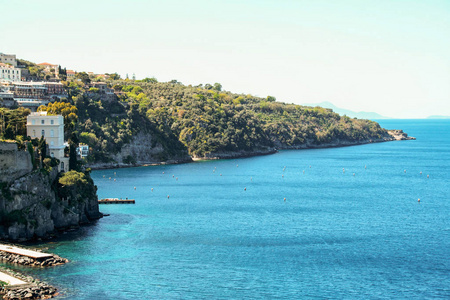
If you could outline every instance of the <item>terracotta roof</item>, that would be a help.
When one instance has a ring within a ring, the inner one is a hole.
[[[2,63],[0,63],[0,66],[3,67],[14,68],[14,67],[8,64]]]
[[[57,66],[59,65],[52,64],[46,62],[38,64],[40,66]]]

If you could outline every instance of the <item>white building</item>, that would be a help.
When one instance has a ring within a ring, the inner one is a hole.
[[[76,150],[77,155],[81,158],[87,157],[89,153],[89,146],[84,144],[79,144],[79,148],[78,146]]]
[[[17,55],[9,54],[0,53],[0,63],[9,64],[15,67],[17,67],[17,63],[16,56]]]
[[[0,63],[0,80],[13,81],[20,81],[22,80],[21,75],[21,69],[19,68],[15,68],[14,66],[3,63]]]
[[[32,112],[27,118],[27,135],[33,138],[39,138],[44,137],[49,147],[50,156],[60,160],[59,171],[69,171],[69,158],[64,156],[64,151],[65,147],[64,142],[64,119],[62,115],[47,115],[47,112]]]

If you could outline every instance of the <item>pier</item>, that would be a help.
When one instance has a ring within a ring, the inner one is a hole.
[[[6,288],[10,289],[11,288],[16,288],[23,287],[31,285],[30,284],[24,281],[14,277],[2,272],[0,272],[0,280],[1,282],[5,282],[7,284]]]
[[[29,257],[34,259],[39,260],[47,258],[52,258],[53,256],[54,255],[50,254],[29,250],[20,248],[13,246],[2,244],[0,244],[0,251],[23,256]]]
[[[101,204],[135,204],[135,199],[128,199],[110,198],[104,198],[106,199],[102,199],[98,200],[98,203]]]

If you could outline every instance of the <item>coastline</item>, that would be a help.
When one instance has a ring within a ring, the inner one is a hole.
[[[15,270],[7,265],[0,266],[0,277],[6,284],[0,285],[0,295],[2,295],[2,299],[48,299],[58,295],[57,288],[39,280],[32,276],[24,274],[24,272]],[[65,264],[69,262],[69,260],[52,253],[45,253],[40,249],[27,247],[10,243],[5,243],[0,245],[0,261],[4,262],[12,266],[22,266],[32,268],[42,268],[53,267]]]
[[[195,162],[211,160],[228,159],[242,158],[251,157],[274,154],[281,150],[300,150],[315,149],[336,148],[362,145],[374,143],[379,143],[395,141],[410,140],[414,140],[417,138],[409,136],[401,130],[387,130],[388,136],[376,139],[368,139],[361,141],[345,141],[337,140],[336,142],[317,144],[307,142],[306,144],[291,146],[286,146],[280,145],[277,149],[276,147],[265,149],[261,149],[253,151],[245,151],[222,153],[224,152],[211,153],[206,156],[200,157],[195,156],[179,160],[170,160],[163,162],[143,162],[134,164],[112,163],[98,163],[85,165],[93,170],[128,168],[151,166],[166,165],[190,163]]]

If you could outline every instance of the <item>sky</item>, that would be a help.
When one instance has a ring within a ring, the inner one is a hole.
[[[355,111],[369,111],[396,118],[422,118],[431,115],[450,115],[450,0],[370,0],[303,0],[191,0],[152,0],[102,1],[0,0],[0,52],[38,63],[49,62],[78,71],[118,73],[122,76],[135,74],[137,79],[154,76],[161,82],[175,79],[187,85],[194,85],[219,82],[228,91],[265,97],[269,95],[277,97],[277,101],[300,104],[328,101],[337,106]]]

